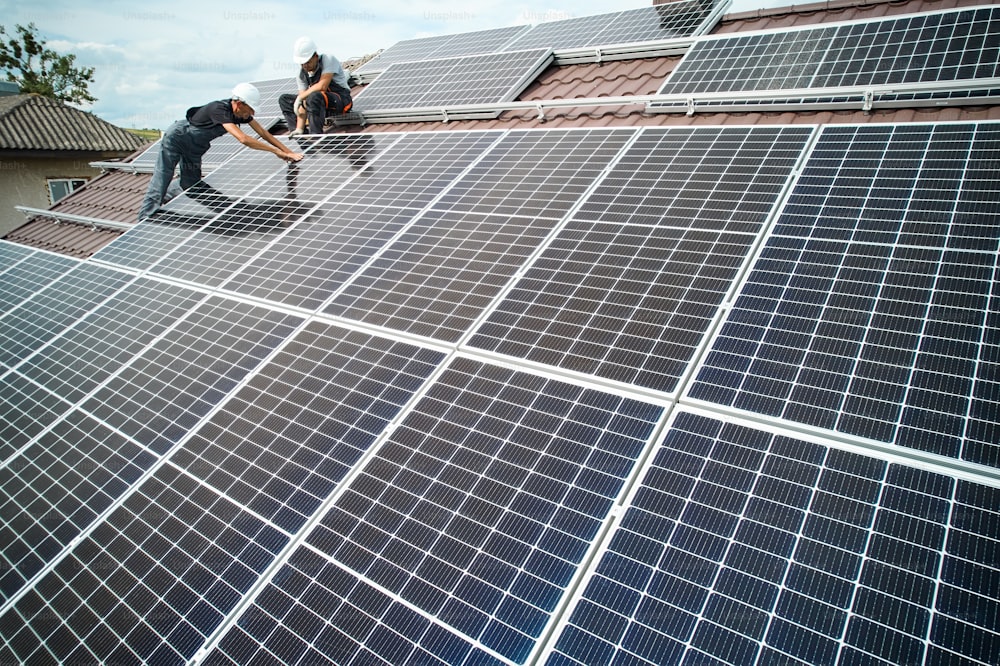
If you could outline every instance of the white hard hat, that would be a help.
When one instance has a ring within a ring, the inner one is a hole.
[[[255,110],[259,107],[261,97],[258,89],[250,83],[243,82],[236,85],[233,89],[231,95],[232,98],[243,102]]]
[[[306,62],[318,51],[315,43],[310,37],[301,37],[296,40],[293,49],[293,59],[296,64],[302,64]]]

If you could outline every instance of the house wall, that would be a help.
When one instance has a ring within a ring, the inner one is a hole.
[[[15,209],[17,205],[46,209],[51,205],[47,184],[48,178],[93,178],[100,174],[100,170],[89,166],[89,162],[101,159],[101,155],[83,156],[74,158],[56,157],[25,157],[21,155],[0,155],[0,237],[28,221],[24,214]]]

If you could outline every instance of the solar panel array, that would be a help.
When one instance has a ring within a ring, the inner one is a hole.
[[[351,72],[357,76],[365,78],[386,70],[390,64],[436,59],[458,56],[469,56],[502,51],[509,42],[530,29],[529,25],[521,25],[487,30],[403,40],[382,51],[378,55]]]
[[[296,166],[247,150],[86,262],[0,243],[3,465],[0,469],[0,659],[11,662],[386,663],[745,663],[762,660],[990,663],[1000,636],[995,625],[1000,461],[996,453],[998,195],[991,166],[1000,148],[1000,125],[986,122],[914,125],[627,128],[340,134],[304,142],[306,158]]]
[[[388,48],[352,72],[364,81],[373,80],[393,64],[463,56],[473,56],[539,48],[553,48],[557,60],[571,56],[578,62],[582,55],[573,52],[585,49],[592,51],[591,60],[612,57],[615,51],[636,55],[655,51],[653,45],[691,38],[708,30],[715,18],[720,3],[691,0],[682,0],[654,6],[602,14],[545,21],[533,26],[526,25],[488,30],[404,40]],[[647,45],[634,51],[615,49],[624,45]]]
[[[575,49],[609,47],[692,37],[707,29],[706,22],[711,16],[716,3],[685,0],[630,10],[597,15],[570,18],[540,23],[513,41],[507,48],[514,49],[548,46],[557,51]]]
[[[990,203],[1000,191],[992,175],[1000,138],[995,125],[827,128],[718,338],[691,392],[691,396],[815,426],[995,467],[1000,466],[995,423],[1000,414],[994,370],[997,257],[1000,229],[990,217]],[[853,189],[855,179],[871,189]]]
[[[862,87],[875,89],[871,103],[882,104],[925,102],[930,103],[967,98],[978,100],[994,96],[1000,51],[1000,7],[988,6],[843,23],[827,26],[699,38],[657,92],[677,96],[714,95],[697,103],[701,106],[789,105],[801,108],[805,98],[781,98],[778,91],[817,91],[810,101],[824,104],[851,103],[856,107],[864,101],[864,92],[830,93],[823,89],[843,87]],[[687,101],[651,103],[651,109],[687,108]],[[911,92],[879,91],[891,85],[907,85]],[[759,93],[760,99],[750,94],[727,100],[724,93]],[[981,90],[968,90],[979,81],[984,82]],[[936,84],[940,90],[922,89]]]
[[[513,100],[551,61],[551,49],[543,48],[520,51],[456,57],[393,64],[372,83],[355,95],[351,113],[338,117],[338,122],[378,121],[383,122],[414,116],[421,118],[431,113],[440,118],[440,110],[447,107],[476,104],[492,104]],[[450,118],[495,117],[500,111],[468,113],[453,112]]]

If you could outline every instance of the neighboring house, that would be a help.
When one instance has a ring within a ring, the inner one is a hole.
[[[90,113],[69,106],[60,101],[33,94],[0,96],[0,212],[0,234],[8,232],[24,224],[26,217],[14,207],[47,208],[99,174],[100,170],[90,166],[91,162],[125,157],[146,143],[143,138],[111,124]]]

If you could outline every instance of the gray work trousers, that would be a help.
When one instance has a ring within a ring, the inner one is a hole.
[[[186,119],[172,124],[165,133],[160,143],[160,149],[151,179],[138,214],[140,221],[152,215],[163,203],[169,189],[173,195],[189,188],[201,179],[202,157],[210,146],[211,137],[201,130],[190,125]],[[171,182],[178,164],[180,168],[179,189],[176,183],[171,188]]]

